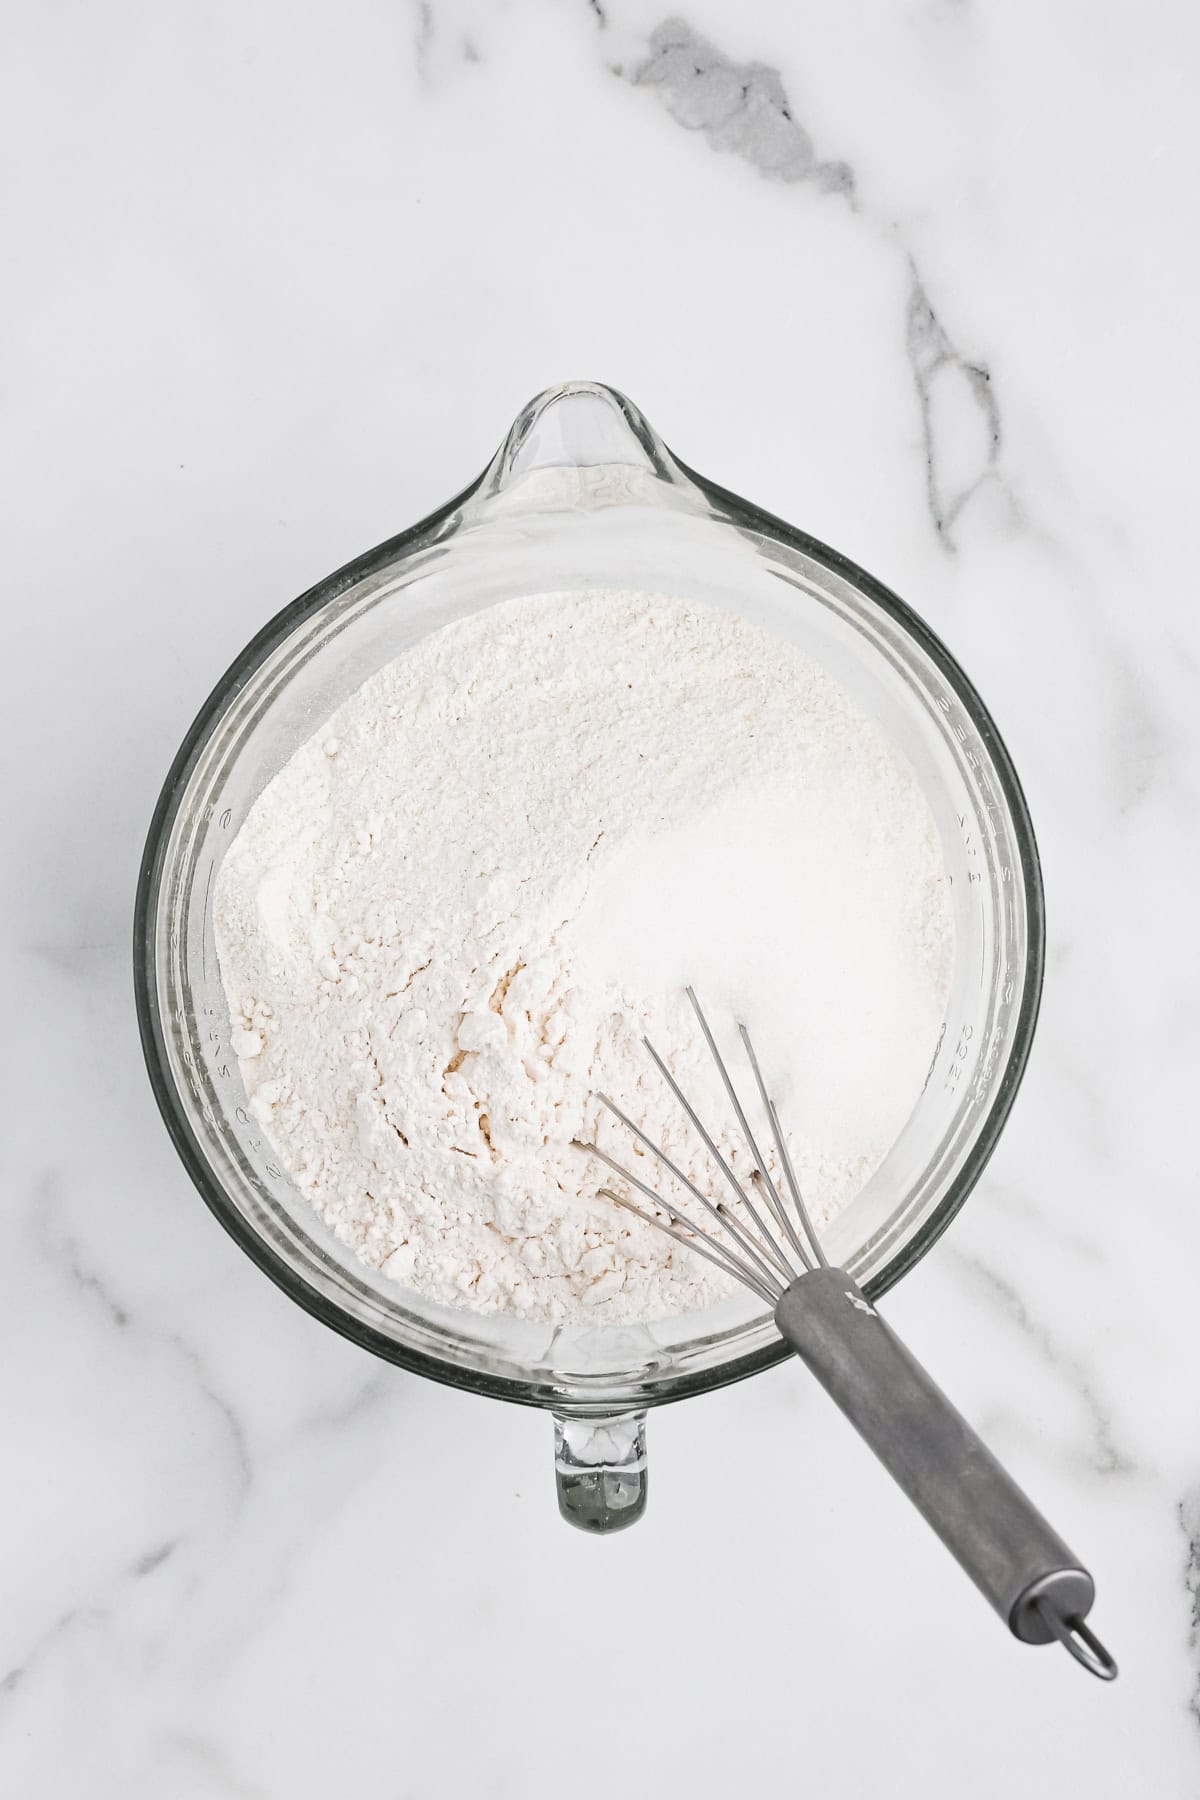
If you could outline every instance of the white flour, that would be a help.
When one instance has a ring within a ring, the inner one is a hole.
[[[786,1120],[794,1159],[814,1215],[827,1219],[881,1162],[917,1098],[942,1022],[952,946],[946,883],[934,826],[911,771],[831,678],[773,635],[709,608],[662,597],[603,592],[509,601],[430,636],[367,682],[265,788],[226,856],[215,889],[217,942],[241,1069],[253,1108],[301,1192],[363,1260],[434,1299],[543,1319],[640,1320],[702,1306],[730,1290],[717,1270],[595,1195],[608,1172],[571,1143],[595,1138],[626,1161],[634,1152],[593,1096],[605,1090],[707,1190],[716,1190],[702,1151],[640,1045],[646,1029],[744,1169],[731,1119],[680,988],[693,981],[726,1045],[734,1011],[750,1023]]]

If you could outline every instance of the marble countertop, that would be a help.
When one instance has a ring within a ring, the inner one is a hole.
[[[1190,1797],[1200,1791],[1200,1438],[1195,1117],[1198,720],[1193,533],[1198,26],[1182,4],[1004,8],[997,0],[844,6],[698,0],[681,18],[628,0],[353,0],[343,7],[141,8],[112,0],[90,8],[25,5],[0,79],[7,158],[3,427],[7,610],[7,1101],[3,1211],[0,1790],[18,1800],[298,1800],[337,1792],[377,1800],[540,1800],[564,1789],[703,1798],[754,1787],[816,1795]],[[1011,1640],[797,1365],[652,1417],[653,1497],[644,1523],[604,1544],[557,1523],[547,1418],[438,1388],[374,1362],[290,1306],[212,1224],[165,1138],[141,1064],[130,990],[130,908],[143,836],[166,765],[208,687],[269,614],[336,565],[430,510],[476,474],[524,400],[566,377],[603,378],[628,392],[692,466],[842,549],[908,597],[957,653],[996,714],[1027,788],[1046,865],[1050,946],[1043,1015],[1027,1080],[994,1162],[951,1232],[891,1298],[890,1316],[1098,1574],[1096,1622],[1123,1664],[1113,1688]]]

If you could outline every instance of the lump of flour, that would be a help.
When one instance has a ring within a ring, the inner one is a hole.
[[[878,1167],[917,1098],[942,1022],[952,947],[947,887],[935,830],[912,771],[833,680],[791,646],[740,619],[678,599],[592,591],[507,601],[429,636],[366,682],[266,786],[226,855],[214,891],[216,937],[238,1059],[251,1106],[296,1185],[339,1238],[389,1278],[444,1303],[547,1320],[638,1321],[704,1306],[730,1291],[720,1271],[596,1195],[610,1173],[572,1143],[595,1140],[657,1182],[594,1096],[606,1092],[710,1194],[718,1178],[641,1046],[647,1032],[742,1171],[747,1160],[681,988],[690,979],[719,1027],[736,1013],[749,1021],[788,1123],[791,1149],[814,1216],[827,1219]]]

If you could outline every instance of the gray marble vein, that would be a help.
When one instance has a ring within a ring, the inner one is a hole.
[[[936,530],[947,549],[955,548],[953,531],[964,509],[985,483],[1000,481],[1001,416],[987,365],[967,357],[954,345],[935,312],[915,265],[910,262],[911,282],[906,321],[906,351],[917,394],[921,420],[928,506]],[[961,422],[941,427],[939,411]]]
[[[179,1763],[203,1780],[207,1790],[225,1800],[268,1800],[269,1790],[256,1782],[248,1781],[237,1772],[229,1756],[211,1739],[189,1732],[175,1731],[165,1735],[162,1742],[172,1762]]]
[[[656,91],[671,116],[688,130],[700,132],[714,148],[732,153],[768,177],[842,194],[876,231],[886,225],[890,240],[903,243],[893,223],[873,217],[860,206],[853,168],[844,161],[827,161],[818,155],[811,135],[797,117],[778,70],[760,62],[737,63],[683,20],[672,17],[649,35],[647,56],[629,75],[635,85]],[[956,549],[955,529],[972,499],[988,485],[1004,491],[1013,518],[1020,514],[1000,467],[1001,415],[988,365],[958,349],[942,323],[910,253],[904,342],[918,407],[928,510],[939,543],[950,553]]]
[[[108,935],[106,928],[97,924],[96,929],[101,935],[92,936],[92,927],[86,919],[81,921],[78,936],[65,937],[60,941],[33,940],[27,946],[29,954],[45,963],[59,973],[77,982],[94,979],[98,970],[110,971],[119,965],[124,970],[127,961],[128,949],[124,933]]]
[[[191,1372],[193,1384],[223,1423],[236,1475],[236,1504],[241,1505],[252,1483],[252,1465],[246,1433],[232,1404],[216,1388],[198,1350],[177,1331],[164,1330],[135,1315],[132,1306],[88,1260],[79,1240],[68,1230],[62,1215],[60,1184],[54,1171],[44,1172],[33,1185],[32,1235],[39,1252],[69,1280],[78,1293],[97,1303],[112,1326],[122,1332],[135,1329],[150,1341],[166,1346],[177,1361]]]
[[[293,1436],[299,1440],[315,1437],[336,1436],[397,1393],[397,1374],[390,1368],[381,1368],[372,1372],[354,1391],[344,1403],[335,1407],[325,1406],[305,1412],[297,1421]]]
[[[1186,1492],[1179,1506],[1179,1521],[1187,1542],[1184,1578],[1189,1604],[1189,1622],[1188,1641],[1194,1664],[1194,1680],[1189,1706],[1194,1719],[1200,1726],[1200,1483]]]
[[[797,119],[778,71],[760,62],[738,64],[680,18],[673,18],[660,25],[649,37],[649,55],[631,74],[635,85],[656,89],[671,116],[687,129],[702,132],[714,149],[731,152],[764,174],[788,182],[811,182],[822,190],[854,197],[854,176],[847,163],[819,158],[810,134]]]
[[[200,1353],[176,1331],[164,1335],[163,1341],[172,1346],[180,1360],[191,1370],[198,1390],[223,1422],[235,1469],[237,1486],[236,1503],[239,1507],[245,1499],[253,1483],[253,1468],[246,1432],[231,1402],[219,1392],[212,1382]]]
[[[428,84],[430,73],[430,56],[434,34],[434,21],[431,0],[415,0],[414,50],[417,73],[422,86]]]
[[[79,1293],[94,1298],[114,1327],[123,1331],[130,1325],[130,1314],[127,1308],[112,1292],[107,1284],[95,1270],[86,1266],[80,1249],[75,1240],[64,1236],[59,1238],[54,1248],[56,1260],[60,1269],[66,1274]],[[45,1198],[44,1186],[41,1193],[35,1196],[35,1211],[40,1218],[42,1210],[40,1202]],[[43,1237],[43,1247],[47,1247],[47,1240]]]
[[[1080,1398],[1089,1422],[1092,1449],[1088,1464],[1097,1474],[1125,1476],[1134,1473],[1135,1463],[1115,1440],[1110,1416],[1083,1365],[1059,1343],[1048,1326],[1034,1315],[1015,1286],[984,1261],[948,1244],[941,1253],[957,1261],[980,1291],[1004,1313]]]
[[[158,1544],[137,1558],[132,1565],[132,1572],[136,1578],[141,1579],[152,1574],[166,1563],[175,1553],[180,1546],[177,1539]]]
[[[1106,659],[1111,672],[1111,723],[1104,750],[1110,765],[1109,777],[1118,811],[1124,816],[1134,811],[1149,794],[1158,777],[1171,743],[1163,720],[1170,715],[1146,691],[1146,679],[1134,658],[1110,652]]]
[[[75,1606],[66,1610],[46,1628],[25,1654],[0,1677],[0,1705],[17,1691],[26,1678],[43,1664],[74,1631],[86,1628],[107,1627],[111,1622],[125,1593],[154,1574],[167,1563],[179,1547],[179,1540],[155,1543],[111,1579],[109,1596],[96,1603]]]
[[[77,1628],[105,1625],[109,1618],[109,1608],[94,1606],[76,1606],[62,1613],[41,1635],[19,1662],[10,1667],[0,1679],[0,1705],[9,1700],[28,1677],[56,1650],[63,1640]]]

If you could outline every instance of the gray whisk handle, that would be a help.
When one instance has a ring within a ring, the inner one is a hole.
[[[800,1276],[782,1295],[775,1312],[780,1331],[1013,1632],[1022,1641],[1041,1644],[1058,1638],[1091,1673],[1110,1680],[1117,1666],[1082,1621],[1094,1600],[1094,1582],[1088,1573],[844,1271],[822,1266]]]

